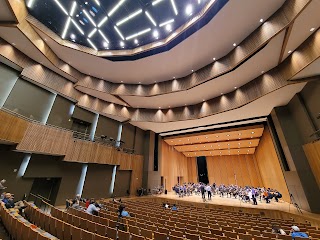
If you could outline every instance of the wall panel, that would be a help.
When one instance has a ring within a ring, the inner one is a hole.
[[[11,68],[9,67],[8,67],[2,63],[0,63],[0,107],[2,107],[5,101],[9,95],[17,80],[19,76],[19,73]]]
[[[3,111],[0,111],[0,123],[1,121],[0,128],[0,139],[6,141],[15,143],[19,143],[22,140],[25,133],[28,127],[29,122]]]
[[[198,182],[198,174],[196,158],[195,157],[193,158],[188,158],[187,161],[188,180],[188,182],[194,182],[194,183]]]
[[[309,163],[312,171],[316,179],[317,183],[320,189],[320,142],[319,140],[317,141],[312,143],[306,144],[303,147],[305,153]]]
[[[52,125],[57,126],[68,129],[71,129],[72,123],[70,120],[72,114],[72,110],[74,106],[74,103],[58,95],[57,95],[54,103],[51,110],[48,118],[47,123]]]
[[[278,157],[274,147],[271,135],[268,127],[265,127],[264,132],[260,140],[259,146],[256,149],[255,156],[258,168],[259,168],[260,174],[262,181],[263,186],[266,187],[275,188],[281,192],[285,201],[290,202],[290,199],[288,190]]]

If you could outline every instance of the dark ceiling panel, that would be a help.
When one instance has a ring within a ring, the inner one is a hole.
[[[73,1],[67,0],[26,0],[29,12],[33,16],[58,35],[67,40],[75,42],[75,43],[100,50],[108,49],[112,50],[127,49],[132,49],[138,46],[145,45],[164,38],[191,19],[195,15],[199,13],[210,1],[208,0],[98,0],[77,0]],[[215,0],[217,1],[212,8],[215,7],[215,11],[209,11],[206,16],[198,22],[204,21],[204,24],[199,24],[192,32],[194,32],[211,20],[214,16],[225,4],[228,0]],[[189,34],[181,34],[178,41],[180,42],[191,35]],[[137,14],[127,21],[121,23],[121,21],[135,13]],[[173,5],[176,5],[177,16],[175,12]],[[192,14],[187,14],[188,8]],[[170,20],[174,22],[164,24]],[[117,4],[120,7],[116,8]]]

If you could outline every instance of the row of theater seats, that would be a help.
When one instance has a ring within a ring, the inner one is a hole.
[[[156,227],[158,231],[168,235],[170,234],[181,237],[185,236],[189,239],[209,238],[211,237],[220,239],[226,237],[229,239],[270,239],[278,237],[271,233],[271,226],[279,226],[285,230],[288,234],[292,225],[299,225],[300,229],[306,232],[315,239],[320,239],[320,232],[316,227],[306,223],[295,223],[292,218],[287,220],[279,219],[274,219],[262,217],[258,214],[250,214],[238,212],[229,212],[216,209],[210,209],[202,207],[193,207],[189,205],[181,205],[178,212],[174,212],[163,208],[157,203],[150,201],[150,199],[130,200],[125,203],[126,207],[136,216],[127,220],[128,225],[132,230],[132,226],[136,226],[140,228],[148,228],[152,230]],[[116,210],[117,205],[109,202],[103,202],[112,212]],[[281,239],[291,239],[290,235],[278,236]]]
[[[45,236],[38,231],[33,227],[29,225],[22,221],[21,220],[22,216],[21,218],[17,218],[18,214],[16,214],[10,213],[11,210],[5,208],[3,204],[1,202],[0,207],[0,215],[3,223],[10,236],[11,239],[16,240],[42,240],[57,239],[55,238],[50,238]]]

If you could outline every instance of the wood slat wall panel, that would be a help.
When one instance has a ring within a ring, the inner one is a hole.
[[[280,164],[277,154],[275,150],[270,132],[266,126],[264,132],[260,140],[260,144],[256,149],[255,156],[257,165],[259,169],[260,174],[263,186],[266,187],[275,188],[281,192],[285,201],[290,202],[290,198],[289,193],[283,173]]]
[[[207,163],[208,175],[210,184],[214,183],[219,184],[224,184],[228,185],[232,184],[236,184],[240,186],[254,186],[256,187],[261,186],[257,177],[259,174],[257,167],[255,169],[254,160],[255,162],[254,155],[231,155],[229,156],[221,156],[207,157]],[[248,161],[250,165],[248,167]]]
[[[198,173],[196,159],[195,157],[191,158],[188,158],[187,161],[188,180],[188,182],[198,182]]]
[[[43,125],[36,123],[29,123],[28,127],[22,140],[17,146],[17,150],[31,152],[50,154],[57,155],[65,155],[67,150],[68,144],[72,138],[72,132]]]
[[[303,145],[303,148],[306,156],[308,160],[309,164],[316,179],[317,183],[320,189],[320,141],[315,141],[317,142],[310,143]]]
[[[132,171],[131,175],[130,188],[130,193],[131,195],[135,195],[136,194],[136,190],[142,186],[143,168],[143,156],[139,155],[133,155],[135,156],[131,158],[131,165]]]
[[[23,138],[28,127],[29,123],[25,120],[21,119],[3,111],[0,111],[0,139],[2,140],[11,142],[15,143],[19,143]]]

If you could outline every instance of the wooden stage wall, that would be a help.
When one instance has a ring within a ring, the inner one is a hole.
[[[206,157],[208,174],[210,184],[214,183],[219,184],[236,184],[242,186],[255,186],[275,188],[281,192],[285,201],[290,202],[290,199],[288,190],[278,157],[276,153],[268,127],[265,128],[259,144],[254,154],[244,155],[218,156]],[[176,185],[178,176],[181,177],[183,182],[198,182],[198,175],[196,158],[188,158],[176,150],[161,139],[161,150],[160,169],[161,175],[165,181],[167,190],[171,190],[172,186]]]

